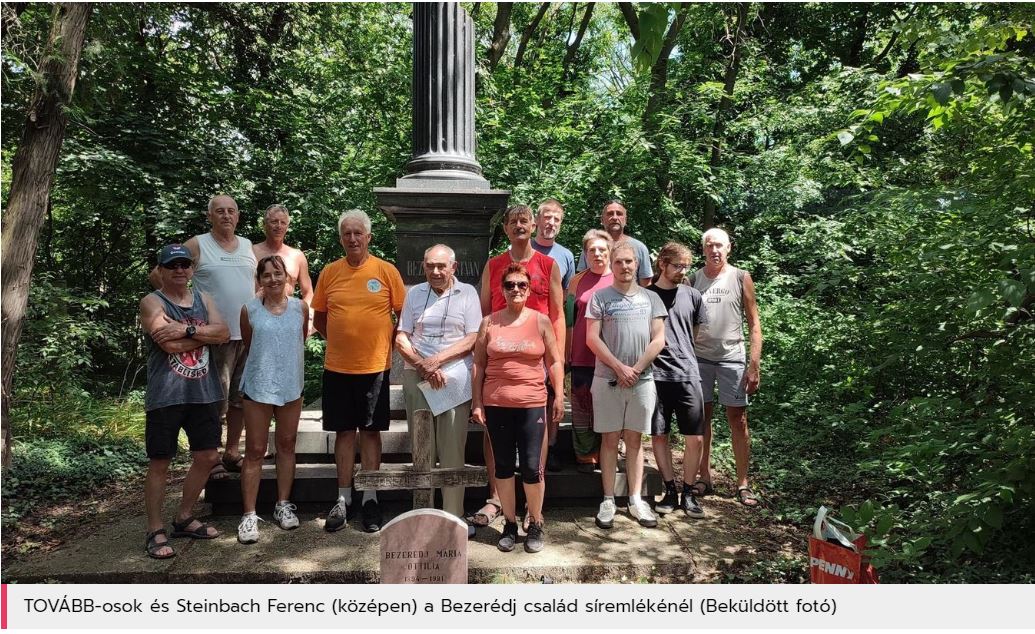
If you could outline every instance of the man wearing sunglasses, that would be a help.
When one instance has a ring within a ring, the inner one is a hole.
[[[169,542],[162,517],[164,493],[169,466],[176,453],[180,428],[186,432],[193,462],[184,481],[182,499],[172,525],[172,536],[212,540],[219,532],[193,518],[191,512],[212,468],[219,462],[220,428],[220,410],[223,394],[217,373],[212,369],[211,346],[226,343],[230,333],[213,299],[205,293],[187,287],[193,275],[194,256],[183,245],[175,244],[161,249],[155,273],[159,288],[140,302],[139,323],[150,341],[147,364],[145,445],[149,463],[145,484],[145,506],[148,524],[145,551],[151,558],[166,559],[176,555]]]
[[[243,305],[255,295],[255,273],[257,265],[251,241],[235,234],[239,219],[238,205],[232,197],[218,194],[209,200],[207,217],[211,227],[210,231],[191,238],[183,244],[193,257],[194,287],[210,296],[225,319],[230,331],[230,341],[212,349],[215,366],[224,394],[224,402],[221,409],[226,422],[227,436],[222,462],[212,472],[213,478],[225,477],[226,471],[240,472],[243,459],[239,449],[244,428],[243,405],[239,387],[247,356],[240,328],[240,316]],[[156,271],[152,271],[152,286],[158,287],[155,277]]]

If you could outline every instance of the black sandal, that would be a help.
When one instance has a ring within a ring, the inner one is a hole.
[[[202,522],[196,529],[188,532],[187,527],[197,519],[191,516],[181,521],[174,520],[172,523],[173,531],[170,536],[174,538],[187,537],[194,539],[214,539],[219,536],[218,532],[214,535],[208,533],[208,528],[215,528]]]
[[[737,492],[738,501],[743,505],[749,508],[756,508],[762,503],[749,486],[741,486],[743,487],[738,487]]]
[[[221,459],[222,466],[223,466],[227,473],[241,473],[244,458],[241,454],[234,458],[229,456],[229,454],[224,453]]]
[[[145,553],[150,557],[154,559],[167,559],[177,556],[168,539],[164,542],[159,543],[155,538],[159,535],[168,535],[164,527],[148,533],[145,540]],[[172,552],[165,555],[159,555],[158,552],[163,548],[169,548]]]
[[[714,494],[714,489],[711,482],[707,482],[701,479],[697,479],[691,486],[691,490],[696,497],[702,497]]]

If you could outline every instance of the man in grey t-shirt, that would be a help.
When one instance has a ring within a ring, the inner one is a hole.
[[[637,257],[634,247],[625,242],[614,247],[610,258],[614,279],[613,286],[596,291],[587,309],[587,345],[597,358],[591,392],[593,399],[594,431],[601,434],[600,460],[604,498],[596,518],[597,525],[602,528],[612,528],[615,513],[614,490],[619,438],[624,436],[630,513],[643,527],[657,526],[657,519],[640,494],[644,463],[641,436],[650,431],[656,395],[652,374],[652,362],[664,346],[664,320],[668,313],[658,295],[637,285]]]
[[[625,242],[633,247],[638,266],[638,282],[640,286],[645,287],[649,285],[654,274],[651,264],[649,251],[644,243],[624,233],[628,217],[626,208],[620,200],[611,200],[604,204],[601,216],[601,224],[611,237],[614,243]],[[576,269],[579,273],[588,267],[585,251],[580,256]]]

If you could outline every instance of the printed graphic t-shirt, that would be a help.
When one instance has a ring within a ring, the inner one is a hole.
[[[327,312],[327,342],[324,367],[331,371],[346,374],[369,374],[381,372],[391,367],[392,339],[394,326],[393,313],[401,312],[406,292],[402,278],[394,265],[371,255],[362,265],[353,268],[344,257],[325,267],[319,276],[312,304],[314,311]]]
[[[631,293],[627,295],[620,292],[612,286],[595,292],[589,304],[586,318],[600,320],[601,324],[600,337],[607,348],[622,364],[633,366],[643,353],[650,342],[652,321],[656,318],[667,318],[668,312],[657,294],[638,286],[633,286]],[[597,358],[595,366],[594,376],[612,380],[617,378],[613,370]],[[648,366],[641,374],[641,379],[652,377],[652,366]]]

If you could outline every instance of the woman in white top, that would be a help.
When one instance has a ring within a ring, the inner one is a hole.
[[[248,355],[240,386],[244,409],[246,446],[241,478],[243,517],[238,529],[238,540],[245,545],[258,542],[258,517],[255,510],[263,460],[267,449],[270,420],[276,417],[275,438],[278,499],[274,511],[274,519],[282,529],[291,530],[299,525],[295,506],[289,500],[295,469],[295,444],[302,405],[302,389],[304,381],[304,341],[308,326],[309,309],[305,302],[286,295],[284,288],[287,278],[285,263],[279,255],[272,255],[259,259],[256,276],[263,293],[247,302],[241,310],[241,326],[242,338]]]

